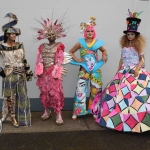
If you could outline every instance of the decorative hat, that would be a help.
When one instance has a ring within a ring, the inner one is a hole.
[[[126,18],[127,28],[128,29],[122,32],[126,34],[128,32],[134,32],[138,34],[139,34],[141,33],[137,31],[138,29],[139,24],[140,26],[141,19],[137,18],[143,11],[141,12],[130,12],[129,8],[128,10],[129,14],[127,15],[130,17]]]
[[[92,15],[92,17],[90,17],[90,19],[88,23],[83,23],[85,22],[80,23],[80,32],[84,33],[82,32],[84,31],[90,27],[92,27],[96,26],[96,17],[95,19]]]
[[[8,15],[7,13],[5,17],[9,17],[9,22],[6,24],[2,26],[2,31],[5,33],[10,33],[8,34],[12,33],[15,33],[17,36],[21,34],[21,30],[18,28],[13,28],[13,26],[17,24],[18,20],[16,15],[12,13],[8,13]],[[2,36],[0,36],[0,41],[3,41],[4,39],[4,35]],[[10,20],[13,19],[13,21]]]
[[[39,40],[47,38],[49,38],[49,33],[53,30],[56,35],[56,39],[57,38],[65,37],[67,35],[64,33],[65,31],[64,27],[63,29],[63,24],[60,20],[59,23],[57,19],[54,23],[54,24],[51,22],[49,18],[47,18],[47,20],[42,19],[43,21],[43,23],[37,20],[41,25],[42,25],[43,29],[33,28],[37,31],[38,35],[37,39]]]

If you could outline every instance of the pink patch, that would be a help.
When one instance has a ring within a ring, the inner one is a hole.
[[[127,84],[121,83],[120,86],[121,89],[125,87],[126,85]]]
[[[132,92],[136,87],[137,85],[136,84],[132,84],[131,87]]]
[[[111,117],[116,115],[117,114],[119,113],[114,110],[108,115]]]
[[[111,95],[113,97],[115,97],[117,93],[118,92],[113,92],[108,94]]]
[[[140,122],[142,122],[142,121],[146,114],[146,112],[141,112],[137,114]]]
[[[135,79],[131,74],[127,79],[128,82],[132,83]]]
[[[112,85],[108,88],[110,93],[117,91],[116,90],[116,89],[115,85]]]
[[[131,93],[130,92],[123,97],[128,99],[131,98]]]
[[[108,106],[106,102],[104,102],[102,106],[104,110],[109,110]]]
[[[122,114],[123,118],[123,122],[125,122],[130,116],[130,114]]]
[[[119,80],[120,79],[122,79],[123,75],[122,73],[118,73]]]
[[[109,111],[107,110],[103,110],[102,115],[102,117],[104,117],[108,115],[109,113]]]
[[[126,122],[127,124],[131,129],[135,127],[137,123],[138,123],[132,115],[130,115],[130,116]]]
[[[119,79],[118,74],[116,74],[113,80],[118,80]]]
[[[118,112],[121,112],[121,110],[118,104],[116,104],[116,108],[114,109]]]
[[[115,130],[122,131],[123,127],[123,123],[120,124],[114,128],[117,129]]]

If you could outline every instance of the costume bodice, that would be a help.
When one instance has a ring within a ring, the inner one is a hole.
[[[0,47],[0,67],[5,68],[5,66],[8,66],[12,68],[15,67],[22,67],[24,66],[23,62],[25,55],[23,45],[22,43],[17,43],[17,45],[12,47],[8,47],[1,44]]]
[[[81,46],[80,50],[79,48],[80,52],[80,57],[83,58],[84,58],[84,62],[80,63],[79,62],[71,61],[71,64],[83,66],[86,70],[86,71],[90,72],[94,70],[94,69],[98,70],[96,69],[99,68],[101,63],[99,65],[98,61],[99,63],[97,52],[100,47],[104,45],[104,42],[100,40],[96,40],[94,44],[90,47],[88,47],[84,38],[80,39],[78,41]]]
[[[42,57],[43,61],[44,68],[47,68],[53,65],[54,65],[55,58],[56,50],[58,43],[56,43],[50,46],[49,45],[44,43],[43,45],[42,43],[41,59]]]
[[[122,57],[122,66],[131,66],[138,65],[139,61],[139,56],[138,52],[133,48],[135,47],[124,47],[122,50],[121,59]]]

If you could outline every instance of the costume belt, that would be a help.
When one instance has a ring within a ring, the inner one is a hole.
[[[11,74],[12,72],[22,75],[26,74],[25,73],[24,67],[11,67],[8,65],[6,65],[4,69],[5,75],[7,76]]]

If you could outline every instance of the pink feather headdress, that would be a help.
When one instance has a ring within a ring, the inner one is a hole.
[[[49,18],[46,19],[48,20],[44,20],[43,18],[43,23],[37,20],[43,27],[43,29],[33,28],[37,31],[38,35],[37,39],[39,40],[44,39],[49,37],[49,32],[53,30],[56,35],[56,39],[57,38],[65,37],[66,35],[65,33],[64,35],[65,29],[63,27],[63,23],[61,22],[58,23],[58,20],[55,21],[54,24],[51,22]]]

